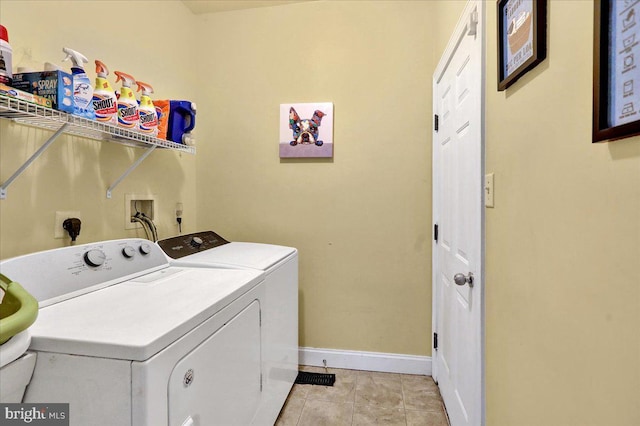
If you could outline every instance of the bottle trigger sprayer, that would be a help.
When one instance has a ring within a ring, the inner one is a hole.
[[[119,126],[133,130],[138,130],[139,115],[138,104],[131,86],[135,81],[134,77],[123,72],[118,71],[114,71],[117,77],[116,83],[122,80],[122,87],[120,91],[120,95],[117,102],[118,116],[118,124]]]
[[[98,60],[95,60],[97,77],[96,76],[95,89],[93,95],[93,104],[97,121],[108,124],[117,125],[118,119],[117,99],[114,92],[106,78],[109,73],[109,71],[105,64]]]
[[[149,95],[154,92],[152,86],[141,81],[136,81],[138,91],[142,90],[139,108],[139,130],[143,133],[157,138],[158,130],[158,118],[155,107]]]
[[[88,62],[87,58],[79,52],[64,46],[63,51],[67,55],[62,61],[71,60],[73,64],[72,68],[73,84],[74,114],[89,119],[95,119],[95,114],[92,101],[93,95],[93,90],[89,79],[82,65]]]

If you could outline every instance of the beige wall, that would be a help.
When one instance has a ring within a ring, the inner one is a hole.
[[[207,79],[203,87],[202,109],[210,112],[210,119],[201,123],[200,131],[211,136],[198,147],[198,228],[216,230],[229,239],[276,243],[297,247],[300,252],[300,346],[424,355],[430,355],[431,304],[430,269],[431,128],[431,75],[434,65],[431,53],[431,2],[381,2],[342,1],[310,3],[206,15],[200,23],[200,39],[206,42],[201,64]],[[279,104],[300,102],[333,102],[335,106],[334,137],[334,160],[279,160]]]
[[[440,59],[448,43],[454,29],[459,19],[466,4],[466,0],[448,0],[444,1],[434,1],[434,16],[438,17],[434,21],[433,25],[434,31],[434,43],[432,49],[436,65]]]
[[[592,1],[554,1],[549,2],[548,58],[505,92],[496,91],[496,22],[494,5],[489,4],[487,18],[487,111],[486,144],[487,172],[495,172],[495,208],[486,210],[486,329],[487,425],[640,425],[640,272],[640,137],[631,138],[610,143],[591,144],[593,13]]]
[[[548,58],[505,92],[496,91],[496,3],[486,2],[487,32],[486,57],[486,171],[495,173],[495,208],[486,210],[486,370],[487,426],[640,425],[640,289],[637,265],[640,260],[640,142],[639,136],[611,143],[591,144],[593,5],[592,1],[549,1]],[[435,48],[439,59],[466,2],[436,2],[437,31]]]
[[[106,239],[145,236],[142,230],[124,231],[124,197],[125,193],[156,194],[158,205],[156,222],[161,236],[167,237],[177,233],[175,222],[175,203],[184,202],[184,229],[195,231],[195,156],[157,150],[114,190],[112,199],[106,199],[106,189],[142,154],[143,150],[110,143],[100,143],[86,139],[62,136],[8,188],[8,197],[0,202],[0,258],[66,245],[70,239],[53,239],[55,211],[80,211],[83,222],[78,244]],[[14,64],[41,69],[45,60],[69,68],[69,63],[61,63],[63,46],[71,47],[85,54],[91,60],[86,69],[91,79],[95,78],[93,59],[102,59],[111,70],[122,70],[152,84],[156,89],[155,99],[194,99],[198,90],[193,83],[197,74],[193,62],[195,55],[193,24],[194,17],[181,2],[126,2],[113,2],[11,1],[3,0],[0,4],[1,23],[8,28]],[[0,181],[4,182],[52,133],[0,120]],[[149,32],[148,28],[162,28],[170,31]],[[143,30],[142,17],[147,19],[148,26]],[[112,73],[108,79],[114,85],[115,77]],[[84,22],[73,17],[86,16]],[[127,19],[118,18],[126,11]]]

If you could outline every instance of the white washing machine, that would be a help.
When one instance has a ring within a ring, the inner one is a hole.
[[[254,423],[258,425],[273,425],[285,401],[298,373],[298,251],[294,248],[267,244],[240,242],[229,242],[214,232],[205,231],[197,233],[175,237],[159,241],[159,245],[166,253],[172,265],[177,266],[199,268],[256,270],[264,272],[263,329],[263,370],[265,374],[265,387]]]
[[[0,262],[1,272],[24,286],[41,303],[38,318],[29,330],[32,339],[30,349],[38,354],[35,370],[22,402],[55,403],[70,403],[70,424],[80,426],[90,425],[171,426],[247,425],[252,423],[260,404],[263,385],[261,319],[265,295],[262,271],[171,267],[160,247],[146,240],[124,239],[44,251]]]

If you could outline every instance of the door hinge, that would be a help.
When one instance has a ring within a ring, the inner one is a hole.
[[[434,129],[437,133],[439,129],[439,117],[436,113],[434,116]]]
[[[437,333],[433,333],[433,346],[436,351],[438,348],[438,335]]]
[[[470,15],[469,18],[469,24],[468,31],[467,35],[474,36],[477,34],[477,28],[479,20],[478,19],[478,12],[476,8]]]
[[[438,224],[435,224],[434,227],[434,241],[437,242],[438,242]]]

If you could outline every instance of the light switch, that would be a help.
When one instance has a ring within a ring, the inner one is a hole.
[[[485,206],[490,208],[494,208],[494,172],[489,174],[485,175],[484,193],[485,201]]]

